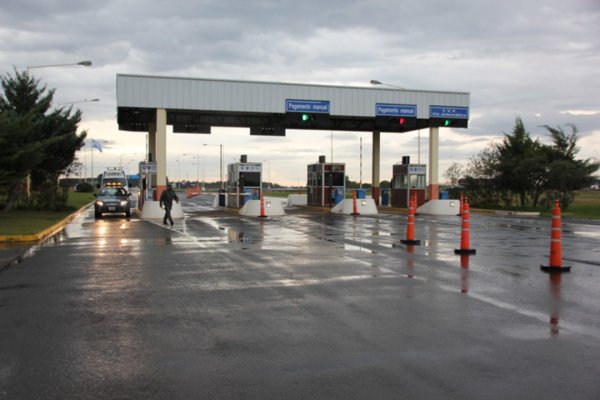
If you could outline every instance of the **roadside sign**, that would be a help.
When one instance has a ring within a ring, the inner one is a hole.
[[[375,108],[375,116],[393,116],[416,117],[417,115],[417,106],[415,105],[396,104],[380,103],[376,103]]]
[[[424,165],[408,165],[408,174],[426,174],[426,166]]]
[[[157,171],[157,166],[156,162],[145,162],[143,161],[139,163],[140,172],[146,174],[152,174],[156,175]]]
[[[286,112],[307,113],[315,113],[330,114],[330,100],[304,100],[286,99],[285,104]]]
[[[436,106],[432,105],[430,108],[430,118],[441,118],[464,119],[469,119],[469,107],[456,107]]]
[[[237,165],[240,172],[260,172],[263,166],[259,163],[241,163]]]

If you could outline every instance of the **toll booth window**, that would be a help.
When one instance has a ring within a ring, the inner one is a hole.
[[[413,188],[421,188],[425,187],[425,175],[410,175],[410,187]]]
[[[392,181],[392,188],[395,189],[402,189],[407,188],[407,176],[405,175],[395,175]]]
[[[326,176],[326,184],[329,186],[344,186],[344,178],[345,174],[340,172],[333,172],[331,173],[327,173]]]
[[[260,187],[260,172],[244,172],[245,183],[244,186],[247,187]]]

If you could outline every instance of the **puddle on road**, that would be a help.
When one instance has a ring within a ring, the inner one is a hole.
[[[600,230],[596,231],[572,231],[573,234],[579,236],[581,236],[587,238],[594,238],[592,239],[600,238]]]
[[[375,254],[375,251],[360,246],[348,244],[344,244],[344,250],[356,251],[360,251],[372,254]]]
[[[509,337],[522,340],[534,340],[547,339],[549,336],[548,330],[538,325],[529,325],[527,326],[523,326],[501,330],[502,334]]]

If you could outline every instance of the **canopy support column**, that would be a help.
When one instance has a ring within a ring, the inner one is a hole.
[[[161,193],[166,189],[167,180],[166,175],[167,158],[166,143],[166,109],[160,108],[156,110],[156,148],[155,152],[156,160],[157,176],[156,201],[160,198]]]
[[[429,200],[434,200],[439,198],[439,182],[438,178],[439,168],[439,127],[430,127],[429,142]]]

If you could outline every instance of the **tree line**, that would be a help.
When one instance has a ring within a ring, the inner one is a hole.
[[[568,133],[561,127],[542,126],[550,136],[551,144],[543,144],[538,139],[534,140],[526,129],[519,116],[511,133],[505,133],[501,143],[491,143],[477,155],[472,157],[465,168],[454,162],[445,173],[445,177],[455,184],[450,193],[456,197],[461,192],[468,194],[471,205],[483,207],[498,207],[527,209],[549,208],[555,199],[559,200],[563,209],[567,209],[574,199],[574,191],[590,186],[596,179],[593,174],[600,168],[600,164],[589,159],[577,159],[578,128],[574,125],[567,123]]]
[[[76,134],[81,118],[81,112],[70,107],[53,108],[54,89],[49,90],[26,72],[20,72],[15,69],[14,75],[7,74],[0,77],[2,92],[0,96],[0,208],[6,211],[12,208],[62,209],[66,207],[67,191],[58,185],[58,177],[67,171],[76,159],[75,153],[85,144],[86,132]],[[596,179],[594,175],[600,165],[588,159],[577,159],[578,130],[575,125],[567,124],[571,132],[566,132],[560,127],[542,126],[548,131],[552,144],[546,145],[533,138],[518,117],[512,132],[505,135],[500,143],[492,143],[471,159],[466,168],[454,162],[444,175],[456,185],[450,191],[453,196],[459,195],[459,191],[467,192],[473,206],[535,208],[548,205],[555,199],[559,199],[565,210],[573,200],[575,191],[591,185]],[[347,178],[347,187],[359,187],[358,183]],[[31,182],[31,195],[25,189],[25,183],[29,178]],[[383,181],[381,187],[386,187],[390,184]],[[371,185],[363,184],[366,189]]]
[[[81,118],[81,112],[70,107],[53,108],[54,89],[49,90],[26,72],[20,72],[15,69],[14,75],[6,74],[0,77],[2,92],[0,96],[0,209],[7,211],[15,207],[51,210],[66,209],[67,191],[58,187],[58,177],[74,162],[76,153],[83,145],[87,133],[76,134]],[[32,185],[29,194],[26,188],[28,179]]]

